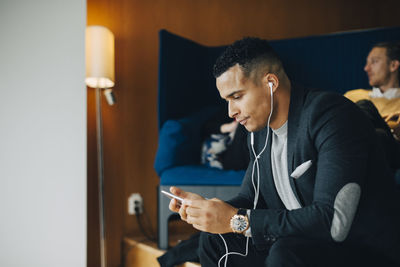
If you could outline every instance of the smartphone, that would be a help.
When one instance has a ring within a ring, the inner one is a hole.
[[[172,199],[173,198],[175,198],[181,205],[183,201],[183,198],[177,196],[169,192],[162,190],[161,189],[161,193],[162,193],[166,196]]]

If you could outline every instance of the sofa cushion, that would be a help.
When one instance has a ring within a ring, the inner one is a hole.
[[[162,172],[167,169],[176,166],[200,164],[202,139],[201,134],[201,129],[203,125],[216,111],[217,113],[218,107],[207,107],[187,117],[176,120],[167,120],[163,125],[160,131],[158,143],[159,145],[156,155],[154,167],[158,175],[161,176]]]
[[[246,171],[222,170],[202,165],[188,165],[186,166],[180,166],[172,168],[165,170],[161,176],[160,185],[235,185],[240,186]]]

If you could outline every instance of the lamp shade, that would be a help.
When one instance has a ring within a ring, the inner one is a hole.
[[[114,86],[114,47],[114,35],[107,27],[94,25],[86,27],[86,77],[85,81],[88,86],[94,88],[110,88]]]

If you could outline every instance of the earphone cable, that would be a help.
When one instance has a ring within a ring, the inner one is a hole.
[[[258,202],[260,186],[260,170],[258,160],[267,147],[270,129],[269,131],[270,120],[273,112],[273,94],[272,87],[271,83],[269,83],[271,99],[271,104],[270,113],[268,117],[267,124],[267,133],[265,142],[264,146],[259,154],[256,153],[254,147],[254,135],[251,131],[251,146],[253,154],[255,158],[253,163],[252,172],[252,183],[254,191],[255,196],[254,197],[253,209],[257,209],[256,208]],[[220,267],[221,260],[225,257],[224,267],[227,267],[228,255],[237,255],[245,257],[248,255],[248,251],[249,237],[246,237],[246,250],[245,254],[237,252],[229,252],[227,244],[225,240],[221,234],[219,235],[223,241],[225,248],[226,253],[219,259],[218,263],[218,267]],[[256,165],[257,173],[257,184],[255,184],[254,179],[254,170]]]

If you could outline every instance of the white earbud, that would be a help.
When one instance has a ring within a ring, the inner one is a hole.
[[[272,92],[273,87],[272,89],[273,85],[273,84],[274,83],[270,82],[268,84],[270,88],[271,92]]]

